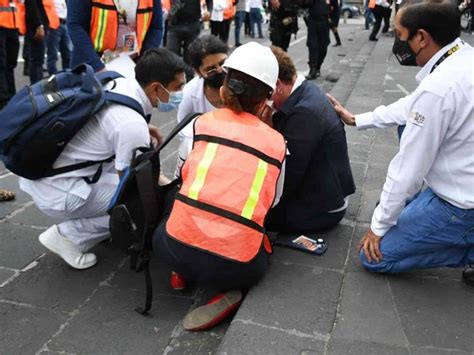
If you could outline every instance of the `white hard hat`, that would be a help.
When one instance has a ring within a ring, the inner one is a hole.
[[[236,48],[222,66],[230,69],[234,69],[246,74],[264,83],[272,88],[272,90],[275,90],[279,72],[277,59],[269,47],[266,47],[255,42],[250,42]]]

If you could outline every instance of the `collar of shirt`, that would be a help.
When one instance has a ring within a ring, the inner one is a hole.
[[[448,50],[457,45],[461,47],[465,44],[464,43],[458,36],[458,38],[438,51],[421,69],[416,76],[416,81],[419,83],[425,79],[430,73],[432,68],[435,64]]]
[[[291,94],[299,87],[300,87],[303,82],[304,82],[305,78],[303,75],[299,74],[298,73],[297,78],[293,86],[290,94]]]
[[[142,87],[139,84],[135,79],[125,79],[127,80],[127,84],[128,90],[130,90],[130,86],[132,86],[134,90],[134,92],[131,96],[130,93],[122,93],[128,95],[134,98],[140,103],[143,108],[145,115],[151,115],[153,110],[153,107],[150,101]]]

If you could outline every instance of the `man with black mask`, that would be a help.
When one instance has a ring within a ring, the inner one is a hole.
[[[298,30],[298,7],[290,0],[270,0],[269,5],[271,15],[270,22],[270,38],[272,45],[280,48],[287,52],[289,45],[292,34],[296,34]]]
[[[395,39],[393,51],[401,65],[418,65],[422,68],[416,77],[419,85],[413,93],[388,106],[381,106],[370,112],[355,116],[341,106],[335,99],[331,98],[336,110],[345,123],[356,126],[360,129],[398,125],[406,125],[400,144],[399,151],[390,164],[379,203],[374,212],[370,228],[359,243],[358,248],[362,265],[370,271],[382,273],[398,273],[417,268],[452,267],[466,267],[463,273],[463,281],[474,286],[474,269],[467,265],[474,264],[474,191],[473,187],[474,167],[474,104],[472,99],[474,95],[473,71],[474,49],[460,39],[460,12],[452,1],[432,0],[428,1],[411,1],[402,6],[395,19]]]
[[[188,56],[189,62],[197,74],[185,87],[183,91],[183,99],[179,107],[177,117],[179,122],[190,113],[205,113],[222,107],[219,90],[223,83],[225,75],[221,67],[228,56],[228,46],[215,36],[210,35],[206,35],[198,38],[189,45],[188,52]],[[181,142],[179,150],[175,176],[179,176],[181,167],[184,161],[182,157],[187,156],[192,147],[193,135],[193,124],[189,124],[178,134]]]

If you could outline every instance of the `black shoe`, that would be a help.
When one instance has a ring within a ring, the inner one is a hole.
[[[29,64],[26,64],[26,62],[23,68],[23,76],[29,76]]]
[[[332,46],[332,47],[336,47],[341,46],[341,43],[337,43],[333,45]]]
[[[473,265],[468,265],[470,266],[466,266],[466,267],[462,273],[462,278],[463,282],[467,284],[467,285],[474,286],[474,267],[471,266]]]
[[[236,48],[242,45],[241,43],[236,43],[235,45],[235,49]]]
[[[369,41],[378,41],[378,39],[376,38],[371,37],[370,36]]]
[[[320,71],[314,68],[311,68],[309,72],[305,77],[308,80],[313,80],[321,76],[321,75]]]

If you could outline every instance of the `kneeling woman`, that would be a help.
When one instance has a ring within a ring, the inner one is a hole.
[[[272,250],[263,228],[264,220],[276,197],[277,183],[285,155],[286,149],[283,137],[260,119],[266,110],[267,102],[275,88],[278,75],[278,63],[271,50],[256,43],[249,43],[236,49],[224,64],[227,73],[221,92],[224,108],[201,115],[194,123],[194,145],[181,171],[182,184],[174,199],[169,216],[157,229],[154,236],[154,249],[159,258],[170,265],[184,280],[197,286],[215,289],[225,292],[215,297],[207,304],[191,311],[184,320],[184,329],[199,330],[207,329],[217,324],[238,307],[242,299],[242,291],[254,285],[264,275],[267,265],[267,254]]]

